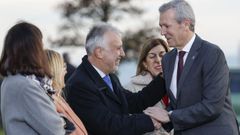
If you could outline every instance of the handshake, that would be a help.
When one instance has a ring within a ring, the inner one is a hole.
[[[148,107],[147,109],[143,111],[145,114],[150,116],[152,121],[155,128],[156,129],[160,129],[160,128],[162,125],[163,124],[170,122],[169,114],[168,111],[167,111],[164,109],[157,107]]]

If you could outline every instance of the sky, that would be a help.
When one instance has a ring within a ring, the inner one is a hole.
[[[227,58],[228,64],[232,67],[240,67],[240,33],[239,35],[240,27],[240,0],[187,0],[192,6],[195,13],[196,21],[196,33],[202,38],[218,45],[222,49],[225,54]],[[41,30],[44,36],[44,42],[48,48],[47,41],[47,37],[53,37],[57,35],[57,28],[60,24],[61,19],[60,15],[60,11],[57,9],[57,5],[64,0],[0,0],[0,51],[2,50],[3,42],[8,29],[15,24],[18,20],[24,20],[32,23],[38,26]],[[149,20],[151,26],[152,25],[158,27],[158,20],[159,16],[158,9],[160,5],[168,1],[169,0],[135,0],[133,4],[144,7],[147,12],[141,19]],[[129,28],[133,28],[137,25],[143,25],[139,19],[140,18],[133,18],[134,21],[128,21],[128,23],[124,23],[116,26],[121,30],[127,29]]]

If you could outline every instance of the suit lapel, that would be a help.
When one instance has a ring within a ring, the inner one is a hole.
[[[121,104],[120,100],[119,99],[115,93],[111,90],[109,89],[111,88],[106,87],[105,92],[106,95],[113,100],[120,104]]]
[[[119,80],[115,74],[109,74],[110,77],[112,81],[113,87],[114,90],[116,95],[119,100],[119,102],[121,105],[122,110],[124,113],[128,113],[128,105],[125,94],[126,91],[122,86]]]
[[[201,46],[201,41],[203,41],[199,38],[201,37],[196,36],[195,41],[194,41],[192,46],[188,55],[185,63],[184,66],[180,79],[178,84],[177,91],[177,97],[179,97],[180,93],[181,92],[184,81],[185,81],[194,61],[198,55],[198,50]]]
[[[168,63],[166,73],[165,80],[166,78],[167,89],[171,88],[170,87],[172,77],[175,63],[177,53],[177,49],[174,49],[173,52],[172,51],[169,55],[171,56],[169,56],[169,60],[166,62]]]
[[[173,94],[171,90],[170,91],[170,86],[171,82],[174,69],[177,52],[177,49],[175,49],[170,52],[169,53],[169,58],[167,62],[168,63],[166,67],[165,71],[167,71],[165,76],[167,91],[168,89],[168,93],[170,96],[168,97],[172,99],[170,100],[173,101],[175,105],[176,101],[176,99]]]

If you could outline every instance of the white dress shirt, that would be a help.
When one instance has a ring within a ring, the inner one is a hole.
[[[93,65],[92,65],[94,68],[98,73],[101,77],[102,78],[103,78],[107,75],[98,68]]]
[[[179,53],[177,53],[174,66],[174,69],[171,81],[170,88],[170,89],[175,97],[176,99],[177,97],[177,74],[178,62],[179,58],[178,54],[179,56]],[[183,60],[183,65],[184,65],[190,50],[195,39],[196,35],[194,34],[190,41],[188,42],[182,50],[178,50],[178,52],[180,51],[184,51],[186,52],[183,58],[184,62]]]

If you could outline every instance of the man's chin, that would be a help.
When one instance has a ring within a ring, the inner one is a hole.
[[[174,42],[172,40],[168,40],[167,42],[169,47],[175,47],[176,46]]]
[[[169,42],[168,45],[170,47],[175,47],[177,46],[173,43]]]
[[[114,72],[118,70],[118,66],[117,65],[114,69]]]
[[[115,66],[111,72],[111,73],[115,73],[118,69],[118,66]]]

